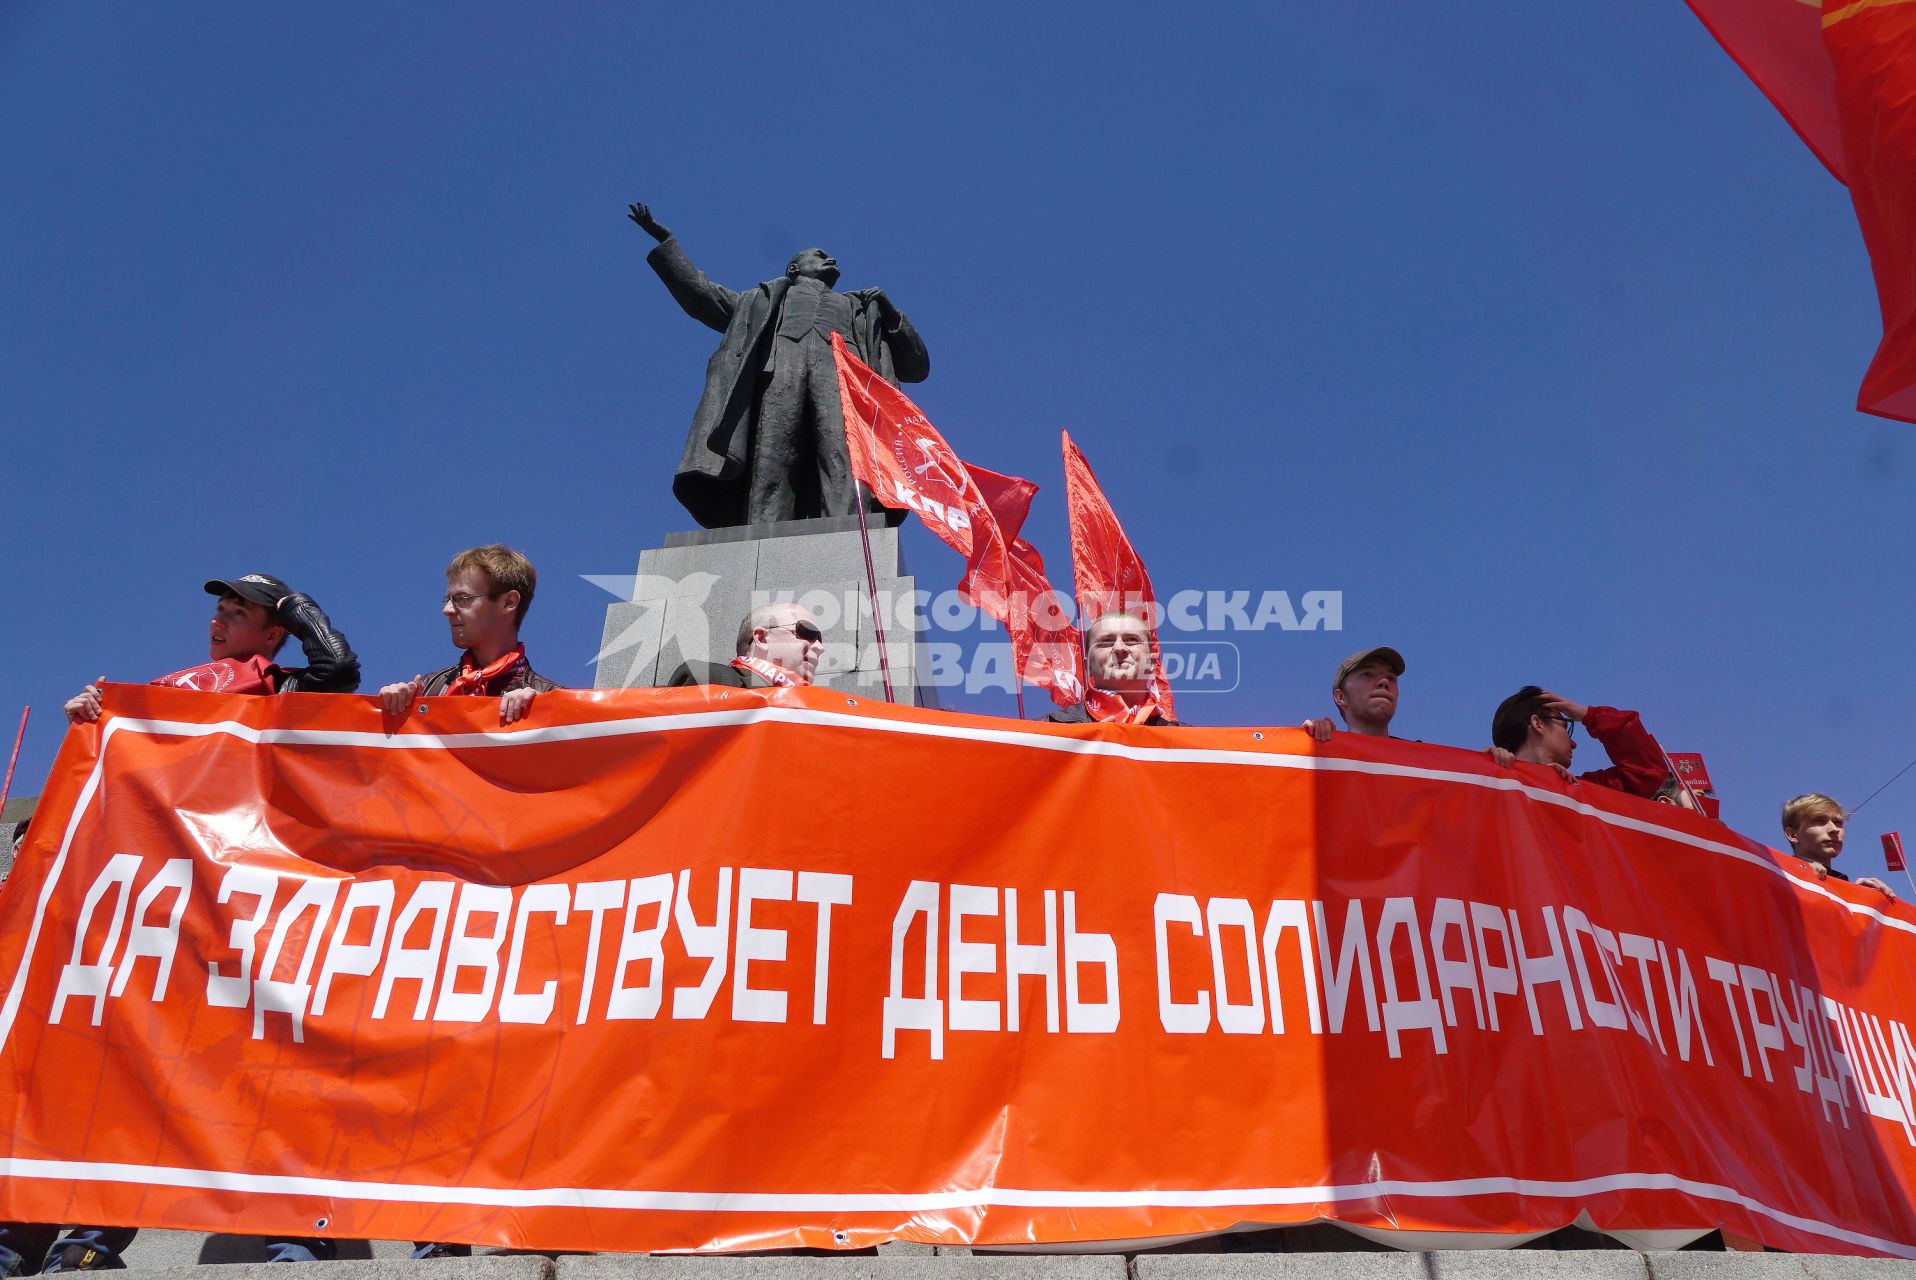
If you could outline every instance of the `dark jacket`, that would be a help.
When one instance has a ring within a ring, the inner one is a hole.
[[[1084,703],[1080,702],[1069,707],[1055,710],[1043,717],[1044,721],[1053,723],[1074,724],[1091,723],[1095,722]],[[1185,727],[1184,722],[1165,718],[1159,710],[1147,723],[1151,727]]]
[[[493,696],[528,687],[538,692],[547,692],[561,687],[554,682],[532,670],[528,660]],[[461,667],[458,662],[450,666],[435,672],[425,679],[422,696],[435,696],[443,694],[452,682],[460,673]]]
[[[681,663],[663,687],[677,687],[706,685],[745,688],[773,687],[755,673],[723,663],[700,660],[688,660]]]
[[[292,635],[298,639],[307,665],[303,668],[272,667],[276,693],[301,692],[351,693],[359,687],[361,677],[358,660],[345,639],[310,596],[294,592],[281,602],[278,613]]]

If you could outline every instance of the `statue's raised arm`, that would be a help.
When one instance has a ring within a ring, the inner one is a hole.
[[[653,218],[648,205],[640,202],[632,202],[629,207],[628,217],[660,243],[671,238],[671,232]]]

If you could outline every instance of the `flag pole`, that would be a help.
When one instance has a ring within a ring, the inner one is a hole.
[[[859,525],[872,614],[876,635],[882,681],[887,702],[896,702],[888,656],[888,650],[881,608],[877,594],[875,571],[869,535],[865,485],[854,479],[854,496]]]
[[[30,712],[30,705],[23,709],[4,780],[0,782],[0,808],[4,807],[6,798],[10,791],[10,786],[17,762]]]

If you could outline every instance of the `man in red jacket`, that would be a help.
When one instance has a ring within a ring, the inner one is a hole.
[[[1566,780],[1594,783],[1646,798],[1652,797],[1671,771],[1666,756],[1656,739],[1644,728],[1636,712],[1604,706],[1585,706],[1533,685],[1525,686],[1500,704],[1493,718],[1491,758],[1507,768],[1518,760],[1549,766]],[[1612,767],[1572,776],[1569,767],[1576,745],[1573,727],[1581,722],[1612,760]]]

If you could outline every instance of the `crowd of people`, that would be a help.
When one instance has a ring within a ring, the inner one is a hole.
[[[268,695],[289,692],[354,693],[362,681],[359,663],[348,642],[314,600],[270,574],[206,580],[204,590],[216,600],[209,626],[208,660],[155,678],[151,683],[197,691]],[[381,686],[377,696],[386,714],[403,717],[420,698],[462,695],[496,697],[502,727],[525,718],[538,694],[560,687],[532,668],[519,633],[536,591],[537,571],[521,552],[493,544],[461,551],[448,565],[442,610],[458,660],[436,671]],[[1605,787],[1694,809],[1694,797],[1636,711],[1582,703],[1528,684],[1502,701],[1493,715],[1487,756],[1501,768],[1537,764],[1573,784]],[[1097,617],[1084,630],[1086,698],[1043,717],[1057,724],[1108,722],[1183,727],[1159,708],[1154,691],[1155,660],[1152,627],[1140,613],[1113,611]],[[810,611],[795,602],[754,606],[741,621],[730,660],[687,659],[664,683],[668,686],[799,687],[813,684],[824,649],[823,631]],[[1390,739],[1406,662],[1393,647],[1375,647],[1352,653],[1334,670],[1330,696],[1342,729],[1329,717],[1306,720],[1301,727],[1321,743],[1341,733]],[[0,1277],[124,1267],[121,1255],[136,1234],[133,1228],[80,1228],[63,1235],[51,1225],[0,1223]],[[1820,792],[1795,796],[1782,807],[1782,829],[1790,850],[1820,877],[1848,878],[1830,864],[1843,850],[1846,811]],[[269,1261],[296,1261],[334,1258],[336,1244],[328,1239],[286,1236],[266,1240]],[[102,677],[64,704],[69,721],[88,724],[103,714]],[[1574,775],[1571,771],[1579,724],[1608,754],[1610,766]],[[470,1247],[416,1241],[414,1258],[470,1254]],[[285,668],[277,661],[288,640],[298,639],[305,666]],[[1888,885],[1873,877],[1854,882],[1894,897]]]

